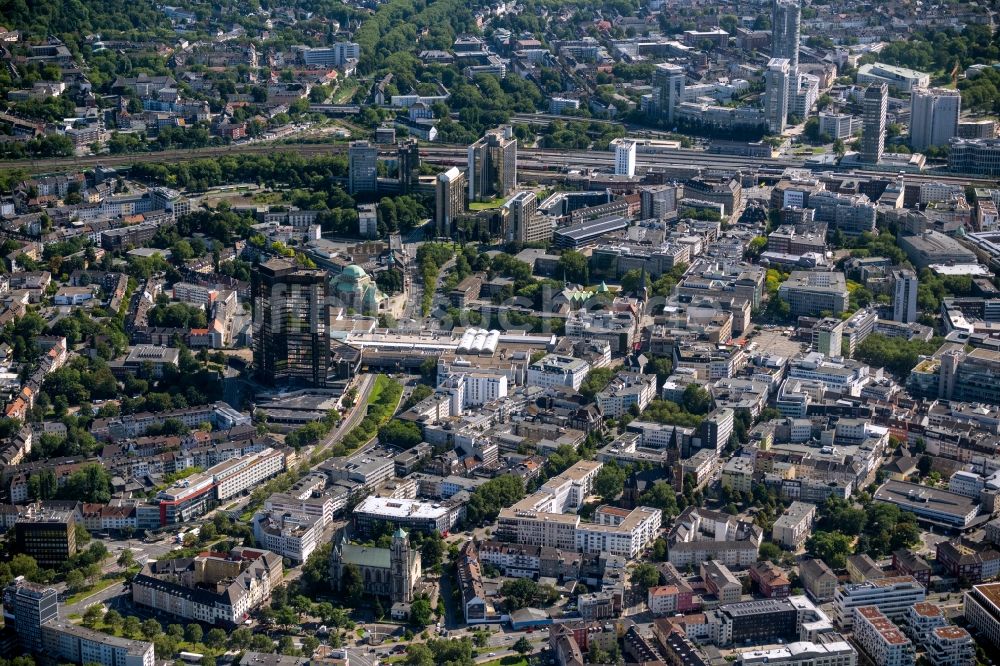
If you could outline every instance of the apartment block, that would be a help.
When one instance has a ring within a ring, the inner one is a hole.
[[[914,645],[876,606],[862,606],[855,609],[854,640],[872,661],[877,666],[912,666],[914,662]]]

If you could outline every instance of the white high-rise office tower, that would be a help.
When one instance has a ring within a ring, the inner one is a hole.
[[[636,163],[636,150],[637,144],[635,140],[626,138],[617,138],[612,141],[611,144],[615,151],[615,175],[634,176]]]
[[[938,88],[915,88],[911,96],[910,139],[911,148],[915,151],[922,151],[931,146],[946,146],[951,139],[958,135],[958,124],[961,108],[961,93],[957,90]]]

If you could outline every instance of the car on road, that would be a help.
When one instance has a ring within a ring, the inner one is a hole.
[[[497,655],[497,653],[493,652],[491,652],[486,656],[491,657],[496,657]]]

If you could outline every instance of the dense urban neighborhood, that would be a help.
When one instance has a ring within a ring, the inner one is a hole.
[[[0,586],[3,596],[0,666],[765,666],[983,666],[1000,663],[1000,32],[996,2],[736,0],[179,0],[172,6],[149,0],[0,0]]]

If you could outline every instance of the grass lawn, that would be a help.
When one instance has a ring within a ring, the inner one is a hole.
[[[376,378],[371,391],[369,394],[367,404],[372,404],[377,403],[388,382],[390,381],[388,377],[380,374]]]
[[[352,79],[341,84],[333,96],[333,104],[343,104],[350,101],[358,87],[358,83]]]
[[[513,655],[483,663],[481,666],[529,666],[526,657],[516,656]]]
[[[115,584],[123,582],[126,578],[122,575],[115,575],[108,578],[104,578],[100,580],[92,586],[67,598],[65,604],[74,604],[79,602],[87,597],[103,590]]]
[[[504,203],[505,199],[501,197],[489,201],[477,202],[471,202],[467,205],[471,211],[480,211],[499,207]]]

